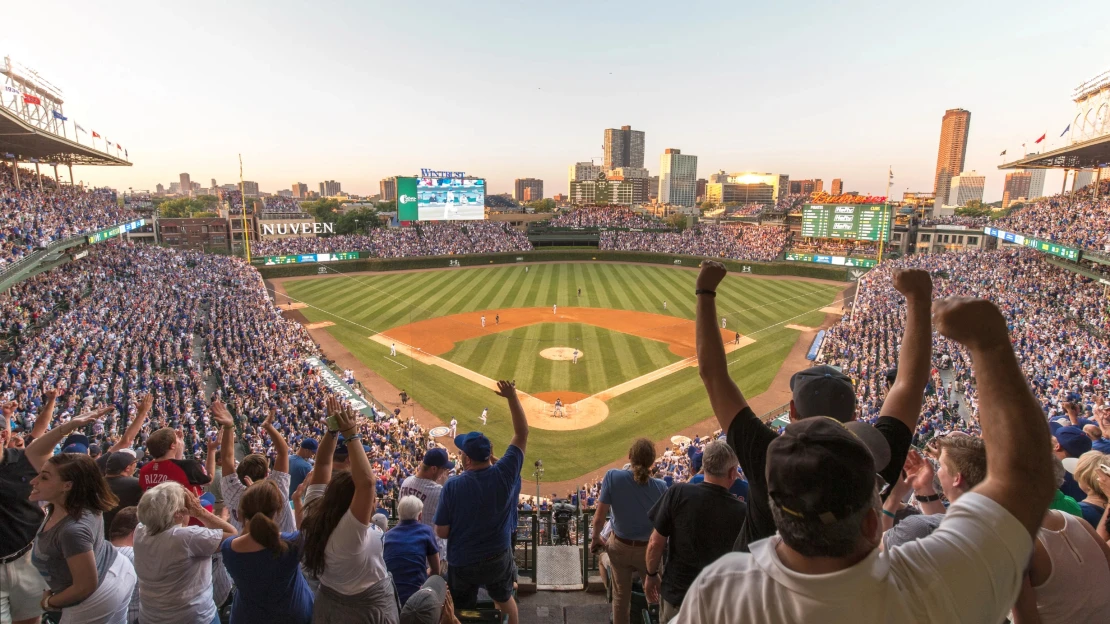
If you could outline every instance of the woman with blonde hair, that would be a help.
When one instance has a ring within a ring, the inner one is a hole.
[[[613,578],[612,618],[614,622],[629,622],[632,573],[637,572],[642,580],[648,576],[646,565],[646,550],[653,528],[648,512],[663,495],[667,489],[664,481],[650,476],[656,455],[652,442],[644,437],[634,441],[629,451],[629,466],[625,469],[608,471],[602,481],[600,497],[593,520],[591,547],[594,551],[605,550],[610,561]],[[601,533],[610,509],[612,513],[612,531],[607,541],[602,540]]]
[[[254,622],[261,624],[308,624],[312,620],[313,597],[298,563],[304,546],[300,532],[284,533],[280,531],[277,518],[286,505],[279,487],[274,481],[267,479],[252,483],[239,498],[238,516],[243,524],[242,533],[237,537],[225,539],[222,545],[223,561],[237,589],[231,612],[231,624]]]
[[[1070,458],[1063,460],[1064,465],[1073,475],[1080,488],[1087,497],[1079,503],[1083,518],[1094,528],[1097,528],[1107,506],[1107,496],[1100,485],[1098,477],[1099,465],[1103,463],[1110,464],[1110,457],[1098,451],[1090,451],[1075,459]]]

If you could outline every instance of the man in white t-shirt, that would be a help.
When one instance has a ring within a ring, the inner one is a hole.
[[[1032,551],[1032,542],[1054,493],[1048,430],[1044,414],[1031,392],[1012,349],[1004,317],[995,305],[982,299],[950,298],[933,302],[933,319],[937,332],[969,349],[980,398],[980,419],[988,464],[987,478],[951,506],[939,528],[929,536],[883,551],[878,548],[881,537],[880,487],[875,476],[884,459],[876,456],[874,437],[857,423],[843,424],[830,418],[814,417],[793,422],[767,449],[768,496],[779,534],[750,544],[750,553],[729,553],[704,569],[687,592],[677,622],[820,622],[827,624],[866,622],[1002,622],[1016,600]]]
[[[274,414],[270,412],[262,424],[262,429],[270,436],[276,456],[273,470],[270,470],[267,458],[260,454],[247,455],[237,467],[234,459],[235,431],[233,427],[222,427],[221,448],[226,450],[221,454],[221,461],[223,476],[220,483],[226,507],[229,511],[229,521],[238,530],[242,531],[242,522],[239,516],[239,500],[250,484],[268,478],[274,481],[282,495],[284,503],[278,515],[277,522],[282,532],[293,532],[297,530],[295,520],[287,498],[290,487],[289,460],[289,447],[283,436],[273,425]],[[214,418],[220,422],[231,422],[231,416],[222,402],[214,402],[212,406]]]
[[[423,512],[420,520],[434,530],[434,519],[443,485],[441,483],[455,466],[444,449],[436,447],[427,451],[416,473],[406,478],[402,483],[399,498],[411,495],[420,499],[423,503]],[[446,540],[437,537],[437,544],[439,548],[441,561],[446,561]]]

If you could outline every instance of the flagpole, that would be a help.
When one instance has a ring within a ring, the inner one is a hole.
[[[241,154],[239,154],[240,170],[240,186],[242,205],[242,210],[241,214],[242,220],[244,247],[247,261],[249,265],[251,261],[249,234],[247,227],[246,212],[246,207],[245,184],[243,180],[243,168]]]
[[[877,265],[881,265],[883,258],[884,245],[886,237],[883,234],[883,223],[888,221],[889,217],[890,197],[890,192],[892,185],[892,166],[888,166],[888,181],[886,201],[883,210],[883,214],[880,221],[880,235],[878,257],[878,261]],[[892,228],[892,224],[888,224],[888,231]]]

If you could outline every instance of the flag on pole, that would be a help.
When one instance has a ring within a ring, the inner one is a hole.
[[[125,148],[124,153],[125,151],[125,158],[128,158],[129,156],[128,152]]]
[[[1008,151],[1004,149],[1000,154],[1000,156],[1005,156],[1007,152]]]
[[[122,149],[122,148],[117,142],[116,144],[117,150]]]
[[[1038,144],[1043,141],[1046,137],[1046,133],[1045,133],[1035,141],[1035,144]]]
[[[887,166],[889,167],[888,168],[889,180],[893,180],[894,178],[892,171],[892,167]]]
[[[1060,137],[1062,137],[1067,133],[1069,132],[1070,128],[1070,122],[1061,134]]]
[[[84,129],[75,122],[75,129],[80,132],[86,132]]]
[[[101,136],[96,131],[92,131],[92,136],[95,138],[100,138]]]
[[[41,105],[41,99],[34,95],[23,93],[23,99],[24,103],[36,105]]]
[[[69,119],[56,110],[53,110],[52,113],[54,118],[63,121],[65,121]]]

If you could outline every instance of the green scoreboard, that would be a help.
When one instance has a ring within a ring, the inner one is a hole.
[[[890,216],[891,210],[883,204],[832,204],[822,205],[804,204],[802,216],[801,236],[815,238],[833,238],[872,241],[889,240],[891,220]]]

